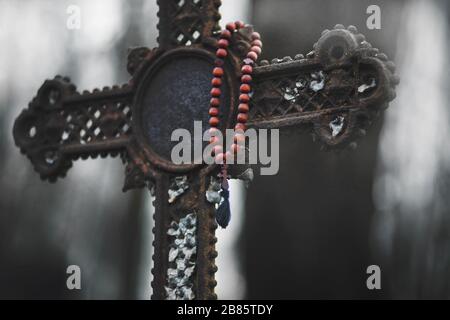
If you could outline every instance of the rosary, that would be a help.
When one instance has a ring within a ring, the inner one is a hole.
[[[219,113],[222,79],[224,72],[223,66],[224,60],[228,55],[228,47],[233,34],[246,26],[242,21],[232,22],[227,24],[225,29],[221,31],[216,54],[215,66],[212,73],[213,74],[210,105],[209,112],[210,117],[209,122],[210,127],[209,132],[211,134],[210,145],[214,145],[212,150],[212,154],[215,158],[215,163],[221,164],[221,195],[223,200],[216,211],[216,221],[222,228],[226,228],[230,222],[231,216],[229,200],[229,187],[227,177],[227,161],[231,160],[237,153],[240,147],[239,144],[245,142],[245,136],[246,124],[248,120],[249,104],[252,89],[251,87],[253,67],[262,51],[262,44],[259,33],[253,32],[251,36],[251,47],[247,54],[247,58],[243,60],[243,64],[241,70],[241,79],[237,122],[234,128],[235,131],[232,144],[229,150],[224,151],[222,146],[218,144],[218,139],[216,136],[220,122],[219,117]]]

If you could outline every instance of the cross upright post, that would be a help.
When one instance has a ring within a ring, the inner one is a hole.
[[[215,208],[205,195],[218,169],[216,165],[194,164],[175,165],[170,158],[172,146],[171,135],[174,129],[183,128],[193,132],[194,120],[202,121],[204,128],[208,127],[211,72],[214,62],[217,44],[220,0],[159,0],[158,48],[151,49],[142,47],[132,49],[129,54],[127,68],[131,76],[128,84],[79,93],[68,78],[58,76],[43,83],[36,96],[16,120],[13,131],[15,143],[30,160],[42,179],[52,182],[65,176],[74,160],[119,155],[126,165],[124,191],[134,188],[149,188],[155,196],[153,299],[216,299],[215,288],[216,229]],[[395,66],[385,55],[373,48],[355,28],[337,25],[331,30],[325,30],[309,54],[260,62],[254,69],[254,79],[249,126],[256,128],[276,128],[289,127],[310,132],[327,148],[353,146],[356,139],[362,135],[370,124],[395,96],[394,86],[399,82],[394,74]],[[242,28],[230,44],[230,55],[224,66],[226,71],[222,91],[221,130],[233,127],[237,108],[241,62],[250,46],[251,27]]]

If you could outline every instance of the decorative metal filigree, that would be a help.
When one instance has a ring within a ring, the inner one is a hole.
[[[165,288],[168,300],[192,300],[196,297],[193,288],[194,283],[193,278],[195,270],[197,249],[196,226],[197,220],[195,212],[187,215],[178,222],[172,221],[167,233],[172,239],[168,256],[169,266],[167,270],[167,284]]]
[[[125,148],[131,134],[131,91],[127,85],[112,88],[106,87],[102,90],[97,89],[92,92],[85,91],[80,94],[68,78],[58,76],[51,80],[47,80],[39,90],[37,95],[30,103],[28,109],[24,110],[17,119],[13,130],[16,144],[24,154],[28,156],[42,179],[47,179],[53,182],[59,177],[64,177],[67,171],[72,166],[72,161],[81,158],[115,156],[119,155]]]
[[[221,189],[221,181],[216,177],[211,175],[210,179],[210,183],[206,192],[205,193],[206,198],[209,203],[215,204],[219,204],[222,198],[220,193]]]
[[[187,180],[187,176],[174,177],[168,191],[169,198],[167,202],[172,203],[180,196],[189,188],[189,185]]]

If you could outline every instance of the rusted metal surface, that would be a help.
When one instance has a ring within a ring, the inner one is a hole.
[[[173,164],[168,157],[171,145],[168,134],[177,127],[192,130],[193,120],[201,120],[207,128],[208,97],[210,88],[209,79],[213,64],[218,25],[220,0],[159,0],[159,48],[151,49],[145,47],[135,48],[130,51],[127,67],[131,77],[127,85],[79,93],[69,79],[60,77],[45,81],[30,105],[18,117],[14,126],[14,138],[17,146],[30,160],[41,178],[53,182],[59,177],[64,177],[74,160],[120,155],[126,167],[123,190],[146,187],[154,192],[155,202],[153,299],[181,298],[214,299],[216,244],[215,231],[216,227],[214,206],[206,200],[205,194],[212,174],[216,172],[215,166]],[[276,59],[271,63],[263,61],[254,70],[255,79],[250,126],[272,128],[288,127],[311,130],[328,148],[347,145],[363,134],[370,123],[395,95],[393,88],[399,82],[394,74],[394,66],[384,55],[373,49],[353,27],[346,29],[338,25],[334,30],[325,32],[314,47],[314,51],[304,57]],[[249,47],[251,28],[243,28],[231,44],[230,58],[225,65],[227,78],[224,93],[223,129],[232,127],[237,102],[240,61]],[[175,237],[173,228],[188,216],[195,217],[195,250]],[[168,192],[180,175],[187,182],[187,189],[170,191],[178,197],[169,200]],[[195,252],[188,269],[183,259],[173,260],[185,254],[184,249],[190,255]]]

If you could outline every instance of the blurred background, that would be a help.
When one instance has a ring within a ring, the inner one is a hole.
[[[239,19],[253,23],[264,39],[264,59],[309,52],[323,30],[339,23],[356,26],[374,46],[379,48],[396,62],[401,82],[397,89],[397,98],[354,151],[322,152],[309,136],[292,133],[282,135],[279,175],[257,177],[247,191],[239,182],[233,184],[233,221],[228,229],[218,231],[218,296],[224,299],[260,298],[264,299],[337,298],[450,298],[450,164],[449,65],[448,61],[450,6],[446,0],[373,1],[359,0],[244,0],[223,0],[222,12],[223,22]],[[0,204],[0,298],[115,299],[149,299],[150,293],[152,207],[148,191],[121,192],[125,171],[119,159],[100,159],[76,162],[66,178],[56,184],[42,183],[28,161],[13,144],[12,131],[14,119],[33,97],[44,80],[58,74],[69,75],[80,91],[127,82],[126,63],[127,48],[136,46],[156,47],[157,0],[62,0],[0,0]],[[69,291],[66,287],[66,267],[79,264],[82,274],[82,289]],[[380,265],[382,290],[369,291],[366,286],[367,266]],[[381,30],[368,30],[366,8],[374,3],[381,8]],[[81,7],[81,30],[69,30],[66,26],[70,4]]]

